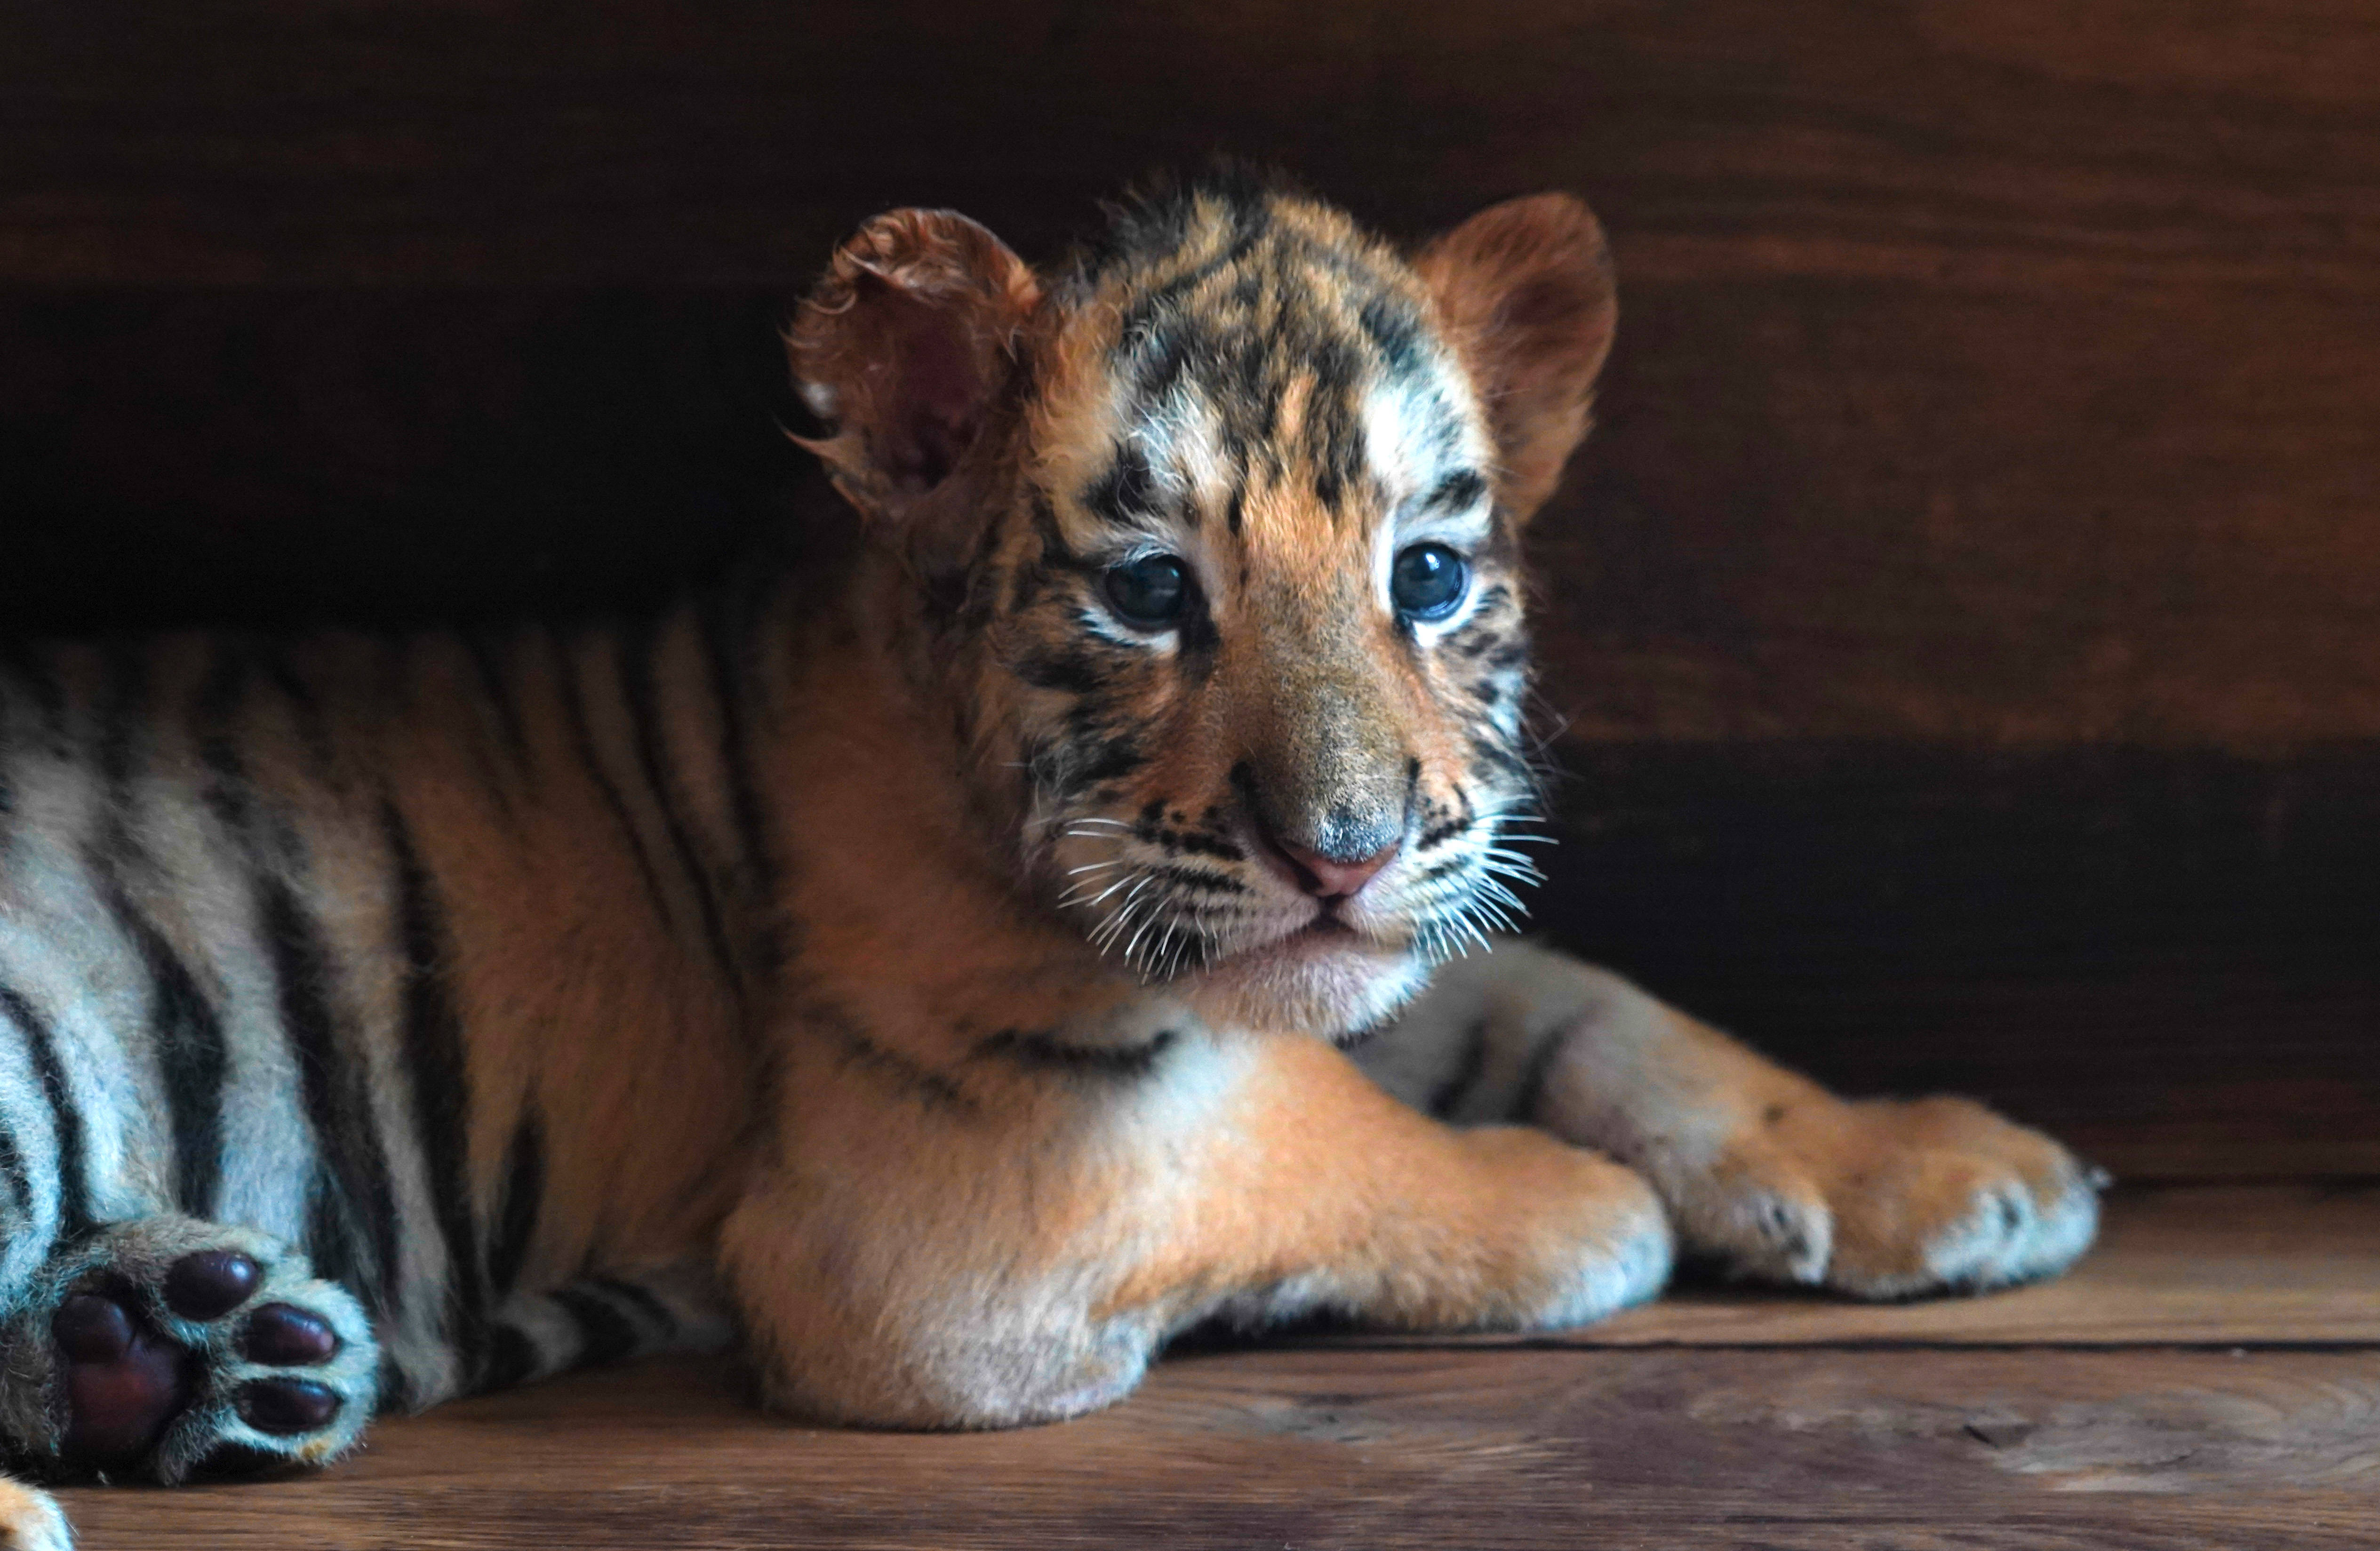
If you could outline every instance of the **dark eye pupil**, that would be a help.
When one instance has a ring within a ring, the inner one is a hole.
[[[1391,574],[1391,595],[1399,611],[1426,620],[1449,615],[1462,600],[1468,585],[1468,566],[1463,557],[1446,546],[1433,542],[1409,546],[1396,556]]]
[[[1148,556],[1111,569],[1107,574],[1105,585],[1109,600],[1122,616],[1136,624],[1152,625],[1169,623],[1180,616],[1187,597],[1187,577],[1180,561],[1171,555]]]

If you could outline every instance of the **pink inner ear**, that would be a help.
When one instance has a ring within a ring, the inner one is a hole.
[[[882,426],[886,444],[879,449],[881,466],[916,490],[929,490],[948,477],[978,433],[989,387],[965,321],[953,310],[938,308],[895,291],[885,295],[885,345],[894,380],[890,383]]]

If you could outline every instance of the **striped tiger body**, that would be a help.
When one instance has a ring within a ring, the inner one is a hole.
[[[768,975],[768,867],[743,740],[743,628],[687,606],[647,628],[282,643],[228,637],[17,650],[0,669],[0,1029],[7,1036],[0,1298],[26,1286],[59,1241],[157,1214],[246,1225],[306,1251],[322,1277],[351,1288],[381,1338],[387,1401],[410,1406],[566,1363],[583,1347],[648,1342],[655,1311],[638,1295],[572,1296],[577,1317],[503,1318],[508,1299],[694,1256],[733,1185],[727,1145],[751,1087],[742,1006]],[[624,1153],[624,1128],[663,1144]]]
[[[1253,1324],[1324,1308],[1401,1327],[1533,1327],[1586,1320],[1657,1290],[1678,1241],[1750,1274],[1888,1296],[2042,1275],[2081,1253],[2095,1219],[2088,1179],[2057,1145],[1961,1102],[1848,1105],[1600,972],[1508,941],[1530,803],[1520,533],[1584,431],[1614,313],[1601,233],[1576,201],[1554,195],[1497,206],[1410,256],[1294,192],[1230,177],[1136,200],[1070,267],[1041,275],[963,216],[896,211],[843,247],[787,337],[851,529],[652,619],[595,627],[280,642],[228,637],[16,649],[0,667],[0,1437],[33,1473],[181,1475],[253,1458],[322,1461],[352,1443],[370,1415],[652,1348],[718,1346],[738,1327],[771,1404],[870,1425],[1000,1425],[1073,1414],[1122,1396],[1172,1332],[1210,1317]],[[55,1509],[30,1490],[0,1500],[19,1545],[64,1545]]]

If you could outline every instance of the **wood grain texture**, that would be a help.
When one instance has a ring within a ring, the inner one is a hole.
[[[84,1490],[67,1495],[91,1551],[557,1545],[628,1548],[1180,1546],[1892,1547],[1896,1551],[2065,1551],[2173,1546],[2365,1548],[2380,1534],[2380,1199],[2372,1191],[2171,1191],[2117,1199],[2106,1245],[2067,1283],[1983,1299],[1883,1309],[1706,1298],[1621,1317],[1576,1343],[1285,1341],[1265,1348],[1199,1346],[1161,1363],[1145,1389],[1114,1411],[1062,1426],[1004,1435],[906,1436],[808,1429],[750,1412],[728,1369],[693,1364],[588,1375],[382,1425],[366,1454],[319,1477],[176,1491]]]
[[[711,4],[698,14],[626,0],[575,6],[567,23],[528,3],[336,7],[254,0],[192,12],[98,0],[0,18],[0,284],[55,287],[695,287],[783,298],[860,217],[895,202],[957,204],[1046,255],[1124,179],[1225,148],[1281,161],[1390,229],[1418,236],[1504,192],[1562,186],[1586,194],[1612,226],[1627,303],[1597,448],[1545,522],[1554,698],[1582,736],[1682,739],[1893,737],[2275,747],[2380,734],[2380,27],[2349,0],[2259,0],[2231,7],[2084,4],[1513,4],[1478,12],[1428,2],[1162,6]],[[255,481],[233,460],[183,497],[244,512],[261,557],[286,551],[341,482]],[[370,598],[389,584],[372,551],[316,544],[333,594]],[[428,540],[479,525],[426,499],[407,515]],[[360,382],[328,309],[318,370]],[[625,544],[598,581],[647,575],[651,551]],[[348,400],[368,426],[403,410]],[[553,547],[532,521],[518,553]]]
[[[1549,933],[1847,1088],[1975,1090],[2138,1177],[2380,1172],[2380,23],[2356,0],[1645,4],[1228,4],[800,6],[592,0],[563,18],[524,0],[346,6],[239,0],[198,11],[93,0],[0,11],[0,512],[8,634],[327,618],[374,624],[647,603],[815,499],[772,328],[838,236],[888,204],[952,203],[1048,258],[1123,179],[1222,148],[1281,162],[1391,232],[1418,236],[1507,192],[1573,188],[1607,218],[1622,273],[1623,318],[1596,438],[1535,531],[1545,706],[1569,834],[1537,917]]]
[[[118,0],[77,9],[17,8],[0,37],[11,144],[5,275],[49,283],[767,282],[883,199],[970,203],[1038,245],[1081,218],[1063,200],[1231,142],[1399,217],[1451,221],[1488,193],[1581,178],[1643,248],[1646,276],[1904,273],[1989,283],[2017,274],[2100,284],[2166,273],[2353,296],[2372,289],[2375,33],[2350,0],[2269,0],[2227,8],[2030,0],[1992,7],[1820,0],[1785,14],[1747,0],[1676,9],[1630,0],[1466,10],[1406,0],[1356,6],[1235,0],[1221,5],[1095,7],[1046,0],[973,7],[900,0],[864,8],[723,0],[694,15],[632,0],[594,0],[565,24],[525,0],[337,8],[261,0],[212,6],[205,19]]]
[[[1971,1091],[2058,1135],[2128,1179],[2380,1174],[2380,964],[2371,924],[2380,920],[2380,749],[2356,745],[2282,758],[2089,746],[1984,752],[1869,740],[1852,744],[1570,745],[1554,798],[1568,821],[1544,862],[1552,880],[1532,899],[1536,923],[1566,948],[1611,965],[1820,1079],[1854,1094]]]
[[[902,1436],[808,1431],[745,1410],[717,1370],[665,1368],[582,1379],[383,1427],[370,1453],[313,1479],[153,1492],[86,1489],[66,1495],[90,1551],[346,1551],[565,1545],[606,1551],[1049,1547],[1620,1547],[2070,1551],[2204,1546],[2367,1551],[2380,1529],[2374,1431],[2380,1419],[2380,1362],[2366,1354],[1803,1352],[1269,1352],[1167,1363],[1135,1399],[1099,1418],[1019,1435]]]

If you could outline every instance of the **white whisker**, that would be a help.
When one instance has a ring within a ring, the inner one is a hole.
[[[1122,903],[1103,924],[1091,940],[1104,953],[1116,938],[1130,925],[1143,893],[1154,879],[1151,875],[1142,874],[1136,879]]]

